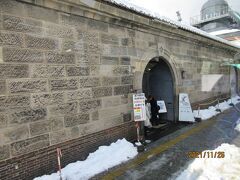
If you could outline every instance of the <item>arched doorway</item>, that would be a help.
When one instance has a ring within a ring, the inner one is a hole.
[[[164,100],[166,105],[167,111],[168,112],[161,115],[161,119],[166,120],[173,121],[175,120],[174,109],[174,78],[171,70],[169,66],[163,58],[159,57],[150,60],[145,69],[143,77],[142,87],[144,94],[145,92],[146,97],[149,95],[153,95],[156,99],[157,100]]]

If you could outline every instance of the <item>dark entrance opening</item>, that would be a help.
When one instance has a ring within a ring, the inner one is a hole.
[[[175,120],[174,111],[174,86],[173,82],[174,80],[169,66],[164,60],[164,59],[157,57],[158,58],[154,58],[147,64],[143,77],[143,84],[142,82],[143,88],[142,86],[143,90],[147,98],[149,94],[150,95],[154,96],[157,100],[164,100],[166,105],[167,111],[167,113],[162,113],[160,117],[160,119],[169,121],[173,121]]]

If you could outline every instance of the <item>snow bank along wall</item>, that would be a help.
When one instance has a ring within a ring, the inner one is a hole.
[[[179,92],[184,92],[189,94],[191,102],[195,103],[212,98],[221,94],[225,95],[229,93],[229,68],[221,65],[225,59],[232,59],[238,48],[236,48],[190,32],[159,22],[125,9],[100,1],[63,0],[65,1],[47,0],[36,1],[26,0],[18,1],[0,0],[0,119],[0,179],[27,179],[56,170],[56,147],[61,147],[63,155],[63,165],[76,160],[85,158],[88,153],[95,150],[97,146],[108,143],[122,137],[133,139],[135,134],[131,113],[132,101],[132,92],[141,91],[143,74],[146,66],[151,59],[157,57],[162,57],[169,66],[174,77],[173,88],[175,103],[174,107],[177,108],[177,96]],[[210,89],[204,84],[211,78],[216,80]]]

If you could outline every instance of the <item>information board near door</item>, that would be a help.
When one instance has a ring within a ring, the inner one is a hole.
[[[192,110],[188,95],[189,94],[184,93],[180,93],[179,96],[179,121],[194,122],[195,122],[194,116]]]
[[[134,117],[134,121],[145,121],[146,119],[146,114],[145,99],[145,94],[143,93],[139,93],[137,94],[133,94],[133,101]]]

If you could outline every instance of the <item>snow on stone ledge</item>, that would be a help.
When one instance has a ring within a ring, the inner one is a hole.
[[[239,96],[235,96],[228,100],[221,103],[218,104],[220,105],[212,106],[208,107],[207,109],[195,110],[193,111],[194,117],[199,118],[203,119],[201,120],[206,120],[212,118],[214,116],[215,116],[221,112],[218,112],[215,110],[220,109],[222,111],[224,111],[232,107],[232,106],[228,105],[231,103],[235,104],[239,103],[238,99],[240,99],[240,97]]]
[[[202,180],[212,179],[216,180],[239,179],[240,175],[240,148],[234,145],[226,144],[225,143],[220,146],[213,151],[216,152],[224,152],[225,156],[224,158],[198,158],[193,161],[176,179],[177,180],[191,180],[195,179]],[[205,151],[208,152],[210,151]]]
[[[107,170],[112,167],[134,158],[137,154],[137,149],[129,142],[125,139],[124,139],[116,141],[109,146],[101,146],[94,152],[89,154],[89,155],[85,161],[76,161],[78,162],[68,164],[65,168],[62,169],[62,174],[63,180],[78,180],[83,179],[85,180],[90,178],[97,174]],[[44,175],[40,177],[35,178],[34,180],[59,180],[59,175],[58,173],[54,173],[50,175]]]
[[[142,14],[151,18],[153,18],[153,20],[163,22],[171,26],[177,27],[194,33],[204,36],[219,42],[232,46],[238,48],[240,48],[240,46],[238,46],[226,40],[216,36],[210,34],[206,32],[192,26],[182,23],[173,20],[166,17],[162,16],[159,14],[146,9],[135,5],[126,0],[104,0],[111,3],[127,9],[132,10],[138,13]]]

